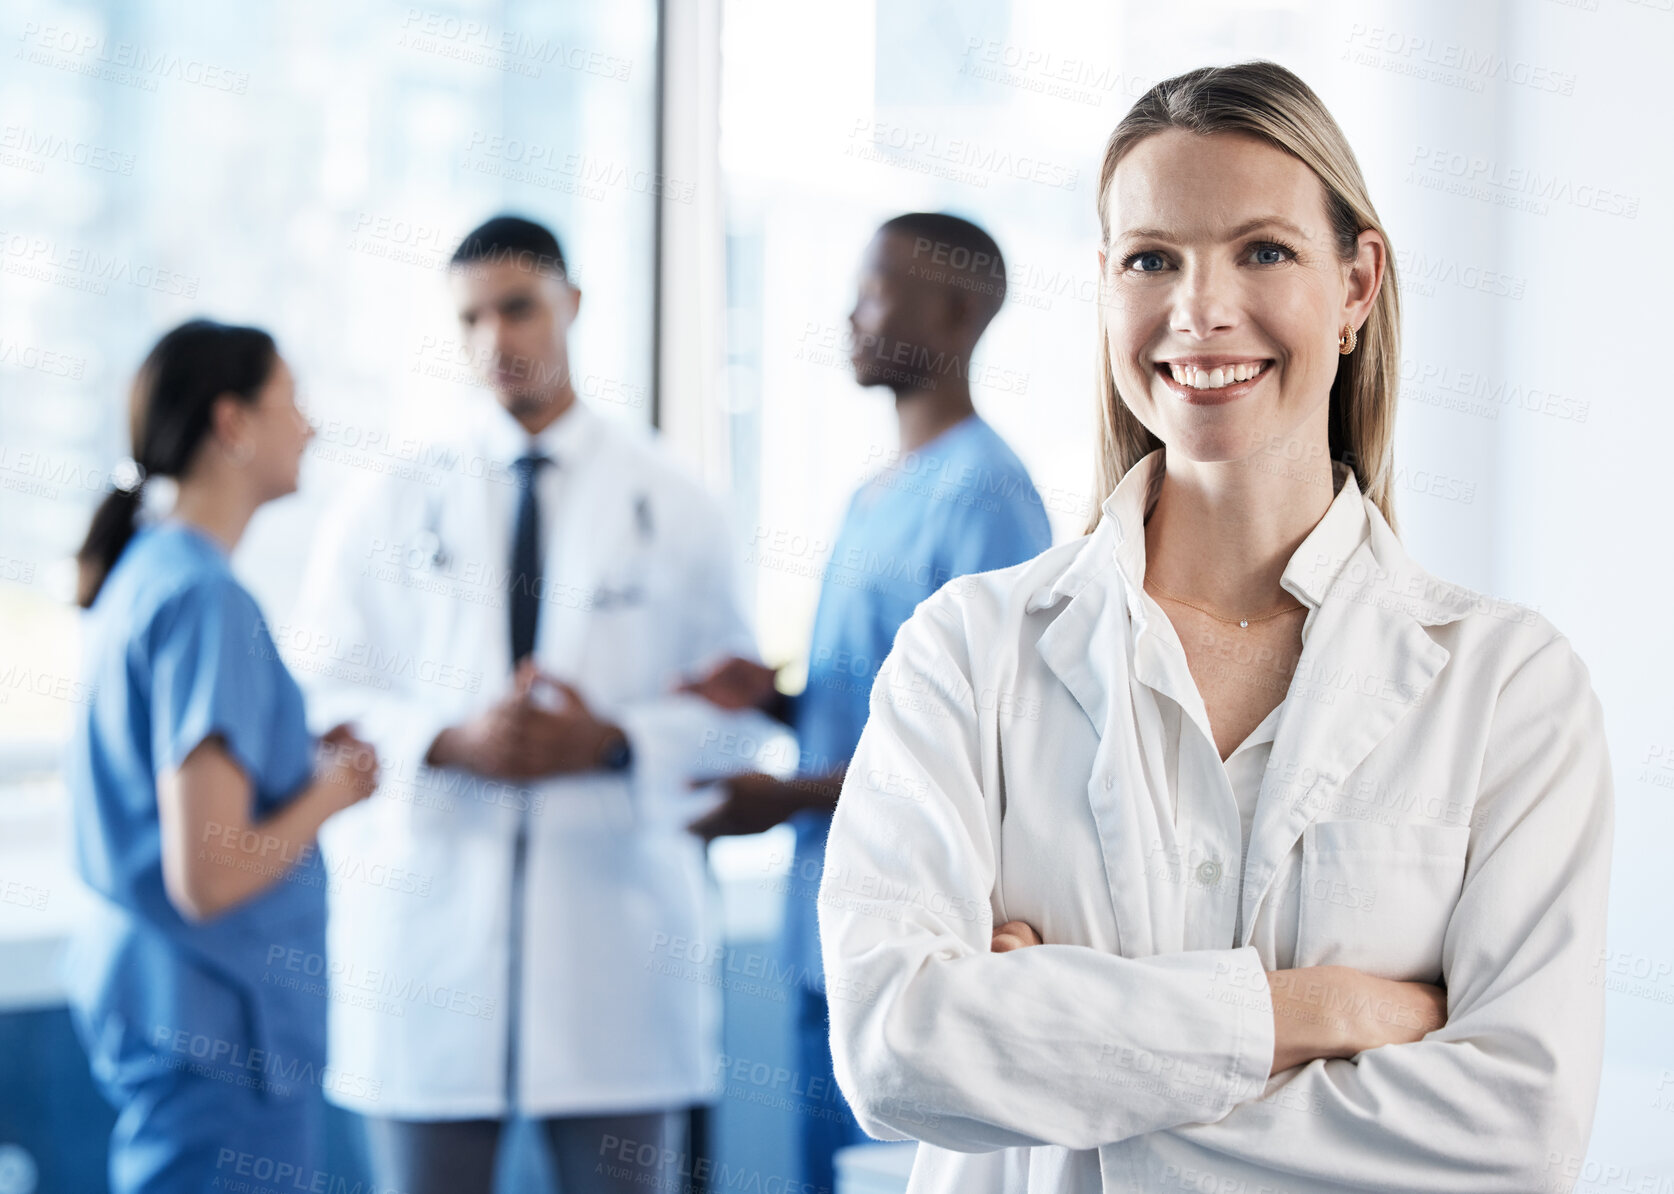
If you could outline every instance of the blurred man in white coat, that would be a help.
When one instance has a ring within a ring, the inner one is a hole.
[[[379,1186],[409,1193],[489,1191],[502,1123],[514,1114],[542,1121],[565,1192],[635,1188],[657,1177],[642,1159],[680,1152],[684,1109],[711,1098],[719,1043],[719,999],[693,943],[710,940],[702,843],[688,834],[690,777],[725,769],[703,749],[754,723],[673,688],[712,659],[755,650],[735,600],[728,536],[720,506],[653,445],[581,404],[572,388],[566,335],[581,301],[552,232],[523,218],[496,217],[464,238],[449,271],[466,345],[495,399],[469,411],[433,477],[378,481],[327,522],[290,643],[311,688],[314,717],[351,719],[387,762],[381,791],[322,844],[332,882],[329,934],[331,1097],[364,1115]]]

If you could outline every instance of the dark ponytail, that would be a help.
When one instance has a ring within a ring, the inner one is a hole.
[[[185,474],[210,431],[215,399],[227,394],[253,404],[271,376],[278,354],[272,337],[261,329],[227,325],[203,319],[188,322],[165,334],[145,357],[130,390],[130,428],[133,464],[113,478],[113,487],[95,510],[85,541],[77,554],[78,570],[77,603],[83,608],[91,607],[112,568],[135,533],[146,481],[155,476],[178,478]]]

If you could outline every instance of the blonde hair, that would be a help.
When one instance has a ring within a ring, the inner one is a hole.
[[[1142,96],[1114,129],[1105,148],[1097,196],[1102,248],[1109,245],[1107,195],[1118,163],[1142,139],[1172,128],[1203,135],[1232,133],[1255,137],[1299,159],[1320,178],[1339,256],[1346,262],[1355,258],[1359,233],[1372,229],[1389,241],[1369,197],[1358,163],[1339,126],[1314,92],[1293,72],[1272,62],[1256,61],[1229,66],[1200,68],[1160,82]],[[1396,528],[1391,492],[1394,419],[1399,375],[1399,300],[1392,250],[1388,251],[1381,289],[1359,335],[1357,351],[1340,359],[1330,399],[1329,448],[1331,458],[1353,467],[1361,492],[1374,502],[1392,529]],[[1095,477],[1095,501],[1102,503],[1132,466],[1163,443],[1136,418],[1119,394],[1110,359],[1102,276],[1098,326],[1099,441]],[[1101,513],[1096,505],[1085,533],[1096,529]]]

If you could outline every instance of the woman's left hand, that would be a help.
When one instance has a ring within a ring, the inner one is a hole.
[[[994,930],[991,943],[991,952],[1000,953],[1031,946],[1042,945],[1043,941],[1033,928],[1025,922],[1014,920],[1001,925]]]

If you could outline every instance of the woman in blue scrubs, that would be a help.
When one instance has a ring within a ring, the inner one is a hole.
[[[266,332],[199,320],[167,333],[144,361],[131,391],[132,473],[98,508],[79,556],[85,675],[94,696],[81,712],[67,766],[80,872],[101,899],[72,944],[67,972],[72,1009],[97,1081],[119,1113],[111,1144],[110,1185],[116,1193],[311,1186],[316,1176],[316,1087],[323,1081],[325,1002],[307,975],[323,976],[325,877],[313,842],[326,818],[370,794],[376,782],[375,754],[342,726],[317,743],[306,728],[301,692],[280,660],[256,602],[234,577],[227,560],[258,506],[295,490],[300,458],[313,431],[295,404],[292,376]],[[145,492],[174,484],[173,509],[159,521],[140,521]]]

